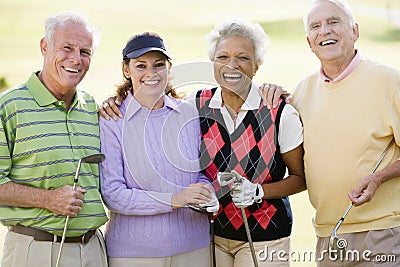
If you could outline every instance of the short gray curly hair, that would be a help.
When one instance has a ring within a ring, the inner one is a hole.
[[[211,61],[214,61],[215,56],[216,48],[219,42],[223,39],[225,39],[231,36],[238,36],[243,37],[249,39],[253,43],[256,59],[257,64],[260,65],[264,62],[264,55],[267,49],[269,42],[269,38],[260,24],[250,22],[246,20],[240,19],[234,18],[236,19],[229,19],[225,20],[218,24],[206,35],[206,39],[209,43],[208,50],[208,55]]]

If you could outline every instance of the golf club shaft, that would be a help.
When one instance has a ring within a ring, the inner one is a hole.
[[[373,168],[370,172],[370,174],[376,173],[375,172],[383,160],[387,153],[390,147],[394,144],[395,140],[393,138],[381,155],[377,162]],[[337,235],[337,231],[343,222],[346,217],[353,206],[353,203],[350,203],[348,207],[345,212],[336,225],[333,230],[331,234],[331,238]],[[329,251],[331,249],[330,245],[329,247]]]
[[[331,232],[336,234],[337,229],[339,228],[347,215],[352,207],[353,207],[353,203],[350,203],[348,207],[343,215],[338,222],[334,228],[333,232]]]
[[[254,267],[258,267],[258,264],[256,256],[255,251],[253,244],[249,227],[246,214],[244,209],[245,208],[241,207],[241,211],[247,236],[249,245],[250,247],[252,258],[254,266]]]
[[[56,266],[57,267],[59,266],[60,257],[61,257],[63,246],[65,242],[66,232],[67,232],[69,217],[71,216],[66,216],[65,224],[64,227],[62,237],[60,244],[60,247],[57,259]],[[72,191],[75,191],[77,183],[75,181],[73,185]]]
[[[104,154],[98,153],[99,154],[94,154],[81,158],[78,162],[77,171],[76,169],[74,180],[72,191],[75,191],[77,185],[82,162],[92,164],[97,164],[102,162],[105,158]],[[61,256],[64,243],[65,243],[65,239],[68,226],[69,217],[67,214],[62,237],[60,247],[57,259],[56,266],[57,267],[59,266]]]
[[[389,149],[395,141],[393,138],[391,141],[385,149],[383,153],[381,155],[379,159],[374,167],[371,171],[370,174],[373,174],[379,166],[386,155]]]
[[[392,140],[383,152],[377,162],[373,169],[370,172],[370,174],[373,174],[377,169],[383,160],[392,144],[394,143],[394,139],[392,139]],[[349,212],[353,205],[353,203],[350,203],[347,209],[344,214],[341,218],[337,224],[335,228],[336,231],[340,226]]]
[[[63,232],[62,239],[60,245],[60,247],[57,259],[56,266],[57,267],[59,266],[60,259],[63,247],[65,241],[65,237],[67,229],[68,222],[69,220],[69,216],[67,216],[66,219]]]
[[[212,254],[212,267],[216,267],[216,259],[215,242],[214,225],[214,219],[211,218],[210,221],[210,226],[211,238]]]

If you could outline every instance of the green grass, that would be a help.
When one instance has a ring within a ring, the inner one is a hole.
[[[205,35],[221,19],[229,17],[243,17],[260,23],[271,38],[271,44],[267,52],[264,63],[260,68],[255,78],[257,82],[269,81],[281,84],[290,90],[304,76],[319,67],[319,63],[309,49],[306,42],[302,22],[302,15],[310,0],[267,0],[231,1],[228,5],[226,1],[204,0],[137,1],[125,0],[106,1],[102,0],[72,1],[57,1],[45,0],[37,1],[15,0],[0,0],[0,77],[5,77],[11,87],[26,80],[30,73],[41,68],[42,60],[39,48],[39,41],[43,34],[43,22],[48,15],[65,10],[81,9],[102,32],[102,41],[93,59],[91,69],[80,86],[93,94],[99,101],[113,93],[115,86],[121,79],[121,50],[130,35],[143,31],[154,31],[159,33],[169,45],[175,65],[195,61],[207,61]],[[370,8],[384,8],[388,2],[392,7],[400,8],[400,1],[396,0],[379,1],[375,0],[349,0],[350,4],[367,9],[367,13],[357,12],[356,16],[360,24],[361,37],[357,44],[364,55],[400,68],[399,48],[400,44],[400,29],[390,24],[385,18],[371,15]],[[314,212],[309,203],[307,193],[304,192],[291,197],[294,219],[292,242],[292,249],[297,251],[314,250],[315,236],[311,221]],[[309,262],[293,262],[292,267],[314,266]],[[5,228],[1,227],[0,237],[4,234]],[[0,242],[0,255],[4,237]]]

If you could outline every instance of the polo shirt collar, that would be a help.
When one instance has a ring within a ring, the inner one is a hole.
[[[32,74],[26,83],[26,86],[28,90],[40,107],[41,106],[47,106],[54,103],[58,102],[58,101],[54,96],[48,89],[40,80],[37,76],[39,72],[35,72],[37,73],[32,73]],[[85,104],[86,102],[81,92],[77,91],[76,93],[72,104],[71,107],[75,105],[76,103],[77,102],[81,104]]]
[[[253,82],[249,92],[248,96],[243,104],[241,108],[241,110],[251,110],[258,109],[260,104],[261,98],[258,93],[258,86]],[[222,90],[220,86],[219,86],[211,99],[209,104],[209,108],[220,109],[223,105],[222,94]]]

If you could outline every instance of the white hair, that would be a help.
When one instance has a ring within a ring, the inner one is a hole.
[[[44,23],[45,29],[44,37],[48,41],[50,45],[53,45],[55,28],[64,24],[69,21],[84,26],[88,32],[92,35],[92,49],[94,53],[99,43],[100,38],[98,29],[91,25],[88,20],[85,16],[77,12],[70,11],[66,11],[47,18]]]
[[[309,29],[308,30],[309,22],[308,20],[309,14],[312,8],[317,4],[321,3],[328,2],[336,6],[342,10],[345,14],[349,21],[350,27],[354,28],[355,24],[355,19],[351,8],[347,2],[348,1],[342,0],[314,0],[306,13],[303,18],[303,22],[306,33],[308,33]]]
[[[263,29],[260,24],[250,22],[245,20],[239,19],[228,19],[215,26],[216,27],[207,34],[206,39],[209,43],[208,50],[208,55],[211,61],[214,61],[215,56],[216,48],[219,42],[223,39],[233,36],[238,36],[246,38],[250,40],[253,44],[256,58],[256,61],[258,65],[262,64],[264,60],[264,55],[267,49],[269,39],[267,35]]]

